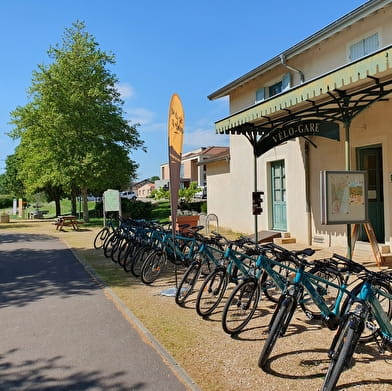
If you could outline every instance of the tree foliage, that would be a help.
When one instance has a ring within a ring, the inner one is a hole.
[[[5,173],[1,175],[0,182],[0,194],[10,194],[15,197],[22,198],[25,194],[25,190],[23,182],[19,177],[18,172],[18,168],[19,164],[17,155],[15,154],[7,156],[6,161]]]
[[[48,54],[52,61],[49,65],[39,64],[38,70],[33,72],[32,84],[29,90],[30,101],[25,106],[16,108],[11,114],[11,121],[15,126],[10,135],[14,138],[20,138],[20,144],[16,151],[20,163],[18,167],[20,176],[29,192],[45,189],[55,189],[54,195],[60,194],[60,189],[69,193],[75,201],[76,193],[86,194],[91,189],[119,188],[129,183],[136,175],[137,164],[128,157],[132,150],[144,147],[137,129],[138,124],[131,124],[124,117],[123,102],[116,87],[118,81],[114,74],[109,71],[108,66],[115,63],[114,56],[101,50],[93,36],[86,32],[84,23],[78,21],[65,31],[62,43],[49,48]],[[88,220],[87,199],[84,203],[84,218]]]

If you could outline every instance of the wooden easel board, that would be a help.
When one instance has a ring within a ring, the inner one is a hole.
[[[363,223],[364,228],[367,235],[378,267],[382,265],[383,261],[382,257],[374,231],[371,222],[366,222],[368,223]],[[359,232],[360,224],[354,224],[352,231],[352,251],[354,251],[355,244],[358,238]]]

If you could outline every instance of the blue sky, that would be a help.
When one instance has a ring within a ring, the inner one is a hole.
[[[361,0],[331,0],[327,1],[299,0],[264,1],[260,0],[166,0],[0,0],[0,46],[2,53],[0,64],[0,173],[4,172],[5,158],[14,152],[17,142],[12,141],[5,133],[11,130],[9,113],[17,107],[25,105],[28,101],[27,89],[31,84],[32,73],[40,63],[48,63],[47,51],[51,45],[61,43],[64,30],[77,20],[85,21],[88,32],[94,36],[102,49],[115,55],[116,65],[110,69],[119,78],[119,89],[123,92],[124,108],[128,119],[141,125],[138,129],[148,149],[147,153],[139,151],[133,153],[131,157],[139,164],[138,179],[144,179],[159,174],[159,165],[168,161],[167,142],[167,119],[169,102],[173,93],[180,94],[185,114],[184,153],[202,146],[228,145],[227,136],[215,135],[214,122],[229,115],[228,102],[224,99],[209,102],[207,95],[246,73],[321,29],[367,1]]]

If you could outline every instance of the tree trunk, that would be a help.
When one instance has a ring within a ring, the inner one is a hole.
[[[84,222],[88,223],[89,221],[88,201],[87,198],[87,189],[85,188],[83,188],[81,192],[82,196],[83,204],[82,203],[83,211],[83,218]]]
[[[75,216],[77,215],[77,190],[75,186],[73,184],[71,187],[71,214]]]
[[[55,204],[56,216],[60,216],[61,214],[61,206],[60,197],[58,196],[56,196],[54,202],[55,200]]]

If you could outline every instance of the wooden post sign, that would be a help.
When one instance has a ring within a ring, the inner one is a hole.
[[[180,174],[183,144],[184,122],[184,114],[181,100],[177,94],[173,94],[170,102],[168,120],[168,141],[169,163],[170,189],[170,198],[173,234],[175,234],[176,220],[177,215],[178,193],[180,185]]]

